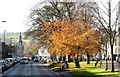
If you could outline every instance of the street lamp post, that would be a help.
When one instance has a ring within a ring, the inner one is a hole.
[[[2,21],[4,23],[7,21]]]
[[[4,44],[5,42],[5,34],[6,30],[4,30]]]
[[[6,30],[4,30],[4,41],[3,41],[5,44],[5,34]],[[6,23],[5,19],[4,21],[3,19],[2,23]]]

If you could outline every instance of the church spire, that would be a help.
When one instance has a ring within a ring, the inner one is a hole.
[[[19,45],[20,44],[24,43],[22,41],[22,36],[20,31],[19,41]]]

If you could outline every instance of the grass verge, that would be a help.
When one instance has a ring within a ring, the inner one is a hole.
[[[80,64],[81,68],[75,68],[74,69],[75,65],[73,62],[69,63],[69,68],[63,70],[66,70],[70,72],[70,74],[74,75],[72,76],[81,77],[120,77],[120,72],[111,72],[110,70],[106,71],[105,70],[105,69],[100,68],[100,61],[96,67],[95,66],[95,62],[97,61],[91,61],[90,64],[88,64],[85,62],[80,62]],[[59,63],[61,64],[57,64],[56,63],[55,68],[58,67],[59,67],[63,64]]]

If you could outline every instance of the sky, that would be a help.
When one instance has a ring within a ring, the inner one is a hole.
[[[29,26],[25,25],[28,14],[29,16],[30,10],[33,6],[35,3],[39,1],[39,2],[43,0],[0,0],[0,33],[3,33],[6,29],[6,32],[24,32],[29,28],[27,27]],[[2,21],[6,21],[7,22],[2,22]]]
[[[6,29],[6,32],[25,32],[28,28],[29,27],[25,24],[26,22],[26,20],[30,12],[30,10],[33,6],[34,4],[38,2],[42,2],[44,0],[0,0],[0,33],[3,33]],[[119,0],[116,0],[117,3]],[[2,21],[6,21],[7,22],[2,22]]]

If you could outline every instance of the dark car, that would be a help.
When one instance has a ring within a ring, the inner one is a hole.
[[[113,60],[116,60],[117,54],[113,54]]]
[[[39,58],[34,58],[34,62],[39,62]]]
[[[28,64],[28,59],[27,58],[23,58],[20,60],[20,64]]]

